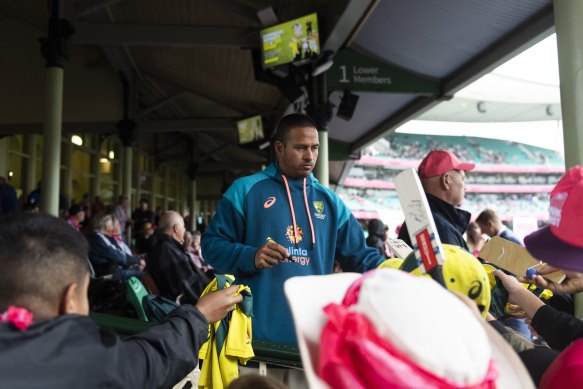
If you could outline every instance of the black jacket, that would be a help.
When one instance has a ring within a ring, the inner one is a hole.
[[[426,193],[427,198],[441,242],[445,244],[449,244],[459,246],[469,251],[466,241],[463,239],[463,235],[467,229],[471,216],[469,212],[458,208],[430,194]],[[406,224],[403,225],[397,238],[404,240],[409,246],[412,246]]]
[[[207,339],[208,323],[203,315],[194,306],[183,306],[172,313],[164,323],[122,340],[111,330],[101,329],[91,318],[75,315],[66,315],[34,324],[26,330],[21,332],[5,321],[0,324],[0,387],[15,389],[43,388],[48,389],[85,388],[170,388],[188,374],[197,365],[199,348]]]
[[[87,239],[89,243],[89,258],[95,270],[97,276],[106,275],[111,273],[112,267],[125,268],[139,263],[139,259],[124,252],[118,247],[114,240],[99,232],[94,231],[88,235]]]
[[[181,244],[169,236],[163,233],[156,234],[156,242],[152,249],[148,255],[148,270],[154,279],[161,295],[169,299],[174,300],[182,293],[180,286],[180,281],[197,279],[198,277],[193,265]]]
[[[539,333],[552,349],[562,350],[569,346],[573,341],[583,337],[583,322],[570,314],[560,311],[548,305],[544,305],[537,311],[532,320],[531,326]]]

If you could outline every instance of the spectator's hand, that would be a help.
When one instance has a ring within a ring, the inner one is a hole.
[[[196,305],[198,309],[206,318],[209,323],[214,323],[224,318],[227,314],[235,309],[235,305],[243,300],[243,296],[239,294],[234,295],[238,289],[238,285],[233,285],[219,291],[211,292],[201,297]]]
[[[509,295],[508,300],[511,304],[515,304],[519,307],[513,307],[513,311],[516,312],[516,316],[524,317],[523,312],[525,313],[527,317],[532,318],[536,312],[544,303],[530,291],[521,285],[517,278],[506,274],[500,270],[495,270],[492,274],[500,279]]]
[[[554,292],[571,294],[583,291],[583,274],[569,271],[564,271],[567,277],[561,284],[556,283],[543,277],[545,275],[553,272],[559,269],[547,264],[546,265],[538,269],[538,275],[533,276],[530,280],[525,277],[520,277],[521,282],[529,283],[533,283],[540,288],[549,289]]]
[[[146,263],[144,259],[140,259],[138,264],[138,268],[141,272],[142,271],[145,269],[146,265]]]
[[[270,268],[278,264],[278,262],[282,261],[289,256],[287,249],[271,240],[264,245],[257,250],[255,257],[255,266],[257,269]]]

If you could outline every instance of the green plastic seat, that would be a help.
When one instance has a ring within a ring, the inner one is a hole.
[[[139,319],[144,321],[148,321],[147,317],[142,304],[143,298],[149,294],[147,290],[140,280],[136,277],[132,277],[127,280],[128,288],[127,286],[126,298],[128,302],[132,305],[136,312]]]

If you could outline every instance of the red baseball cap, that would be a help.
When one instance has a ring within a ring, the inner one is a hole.
[[[547,262],[562,269],[583,272],[583,229],[580,224],[583,219],[583,206],[581,206],[583,199],[583,166],[574,166],[560,179],[551,193],[549,212],[549,219],[550,225],[534,232],[525,237],[524,242],[527,249],[537,259]]]
[[[474,169],[475,164],[471,163],[462,163],[452,152],[444,150],[431,150],[422,161],[418,169],[418,174],[421,179],[439,176],[451,170],[459,170],[468,171]]]

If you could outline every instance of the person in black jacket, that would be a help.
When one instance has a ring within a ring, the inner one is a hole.
[[[177,309],[161,324],[122,340],[110,330],[100,329],[94,321],[87,317],[88,307],[87,292],[90,268],[87,261],[88,245],[82,235],[61,220],[46,214],[23,214],[4,217],[0,223],[0,305],[0,386],[13,389],[26,388],[170,388],[190,372],[197,365],[199,348],[207,340],[208,324],[222,319],[243,297],[236,295],[237,285],[202,297],[196,306],[185,305]]]
[[[524,242],[527,249],[535,258],[550,263],[538,268],[538,274],[533,275],[531,279],[522,276],[518,279],[523,282],[534,282],[537,286],[550,289],[554,292],[563,293],[574,293],[583,291],[583,230],[580,226],[580,222],[583,217],[583,208],[581,204],[583,197],[583,166],[575,166],[569,170],[557,184],[551,193],[550,206],[550,225],[540,229],[525,237]],[[531,325],[545,340],[552,348],[562,350],[575,340],[583,337],[583,322],[568,313],[559,311],[551,306],[545,304],[533,294],[521,286],[516,278],[507,275],[500,271],[493,273],[500,278],[509,294],[508,301],[521,307],[525,316],[532,319]],[[566,280],[559,284],[546,280],[543,276],[558,269],[563,270],[567,276]]]
[[[122,249],[113,238],[113,232],[114,220],[112,215],[108,214],[97,214],[92,221],[93,230],[87,237],[89,244],[89,258],[95,270],[97,276],[112,274],[118,275],[122,280],[126,280],[134,276],[140,276],[145,266],[145,261],[126,253]]]
[[[148,255],[148,269],[155,281],[162,296],[175,301],[183,292],[180,286],[182,280],[188,280],[191,285],[198,285],[202,277],[204,283],[208,283],[206,276],[195,268],[183,246],[185,231],[184,221],[181,215],[174,211],[168,211],[161,216],[160,223],[153,248]],[[200,294],[201,290],[195,290]]]
[[[366,245],[373,248],[377,249],[380,255],[387,259],[388,257],[385,246],[385,242],[387,237],[387,233],[385,224],[381,220],[377,219],[373,219],[369,221],[368,228],[368,235],[366,239]]]
[[[476,166],[472,163],[462,163],[452,152],[441,150],[432,150],[422,161],[418,169],[418,174],[429,204],[441,242],[458,246],[470,251],[463,237],[471,218],[471,214],[465,210],[459,209],[465,197],[465,171],[471,170]],[[403,224],[398,236],[410,246],[412,245],[406,224]]]

